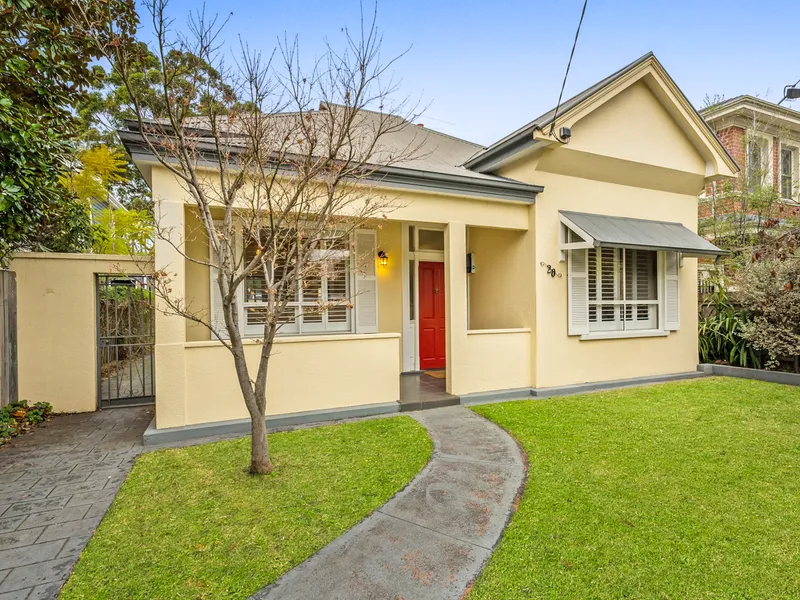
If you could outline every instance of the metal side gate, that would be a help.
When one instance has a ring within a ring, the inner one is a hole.
[[[99,408],[151,403],[155,402],[154,335],[155,322],[154,293],[151,277],[143,275],[124,275],[102,274],[97,276],[96,308],[97,314],[97,346],[98,402]]]

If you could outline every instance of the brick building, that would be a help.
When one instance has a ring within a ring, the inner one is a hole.
[[[740,168],[739,179],[733,186],[734,198],[728,198],[735,203],[736,191],[746,188],[752,190],[757,187],[771,188],[777,192],[775,212],[778,219],[790,214],[796,215],[800,206],[800,163],[800,111],[747,95],[741,95],[699,111]],[[707,184],[700,203],[700,219],[709,218],[713,209],[709,198],[732,194],[729,185],[724,191],[721,183]]]

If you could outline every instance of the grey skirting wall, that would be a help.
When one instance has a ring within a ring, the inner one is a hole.
[[[787,385],[800,386],[800,374],[774,371],[770,371],[725,365],[711,364],[699,364],[697,370],[709,375],[724,376],[751,379],[767,382],[783,384]]]

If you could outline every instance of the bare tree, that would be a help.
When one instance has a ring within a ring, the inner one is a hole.
[[[158,73],[142,63],[143,47],[126,23],[117,23],[104,50],[128,93],[143,146],[179,181],[195,205],[210,252],[207,261],[186,252],[183,235],[157,226],[157,234],[190,261],[210,267],[221,300],[222,324],[171,291],[170,275],[164,270],[156,272],[156,288],[166,312],[201,324],[231,352],[241,393],[252,421],[251,474],[266,474],[272,470],[266,432],[266,402],[270,359],[277,332],[295,323],[349,310],[354,300],[346,288],[329,283],[345,277],[360,258],[350,253],[352,233],[360,227],[385,217],[396,205],[396,199],[377,192],[374,185],[382,169],[417,157],[420,149],[413,136],[399,135],[409,124],[414,108],[405,100],[391,103],[398,87],[389,70],[397,59],[381,62],[381,39],[373,18],[362,22],[357,35],[347,32],[341,52],[330,45],[308,71],[301,67],[297,41],[284,40],[268,60],[242,43],[231,66],[224,64],[217,39],[224,24],[199,12],[190,18],[187,35],[177,33],[167,15],[168,0],[146,0],[156,37],[150,49],[159,59]],[[258,325],[261,345],[257,367],[247,366],[238,299],[243,297],[260,302],[245,315],[248,326]],[[144,73],[159,80],[159,94],[143,93],[140,81]],[[338,294],[322,297],[318,292],[322,276]]]

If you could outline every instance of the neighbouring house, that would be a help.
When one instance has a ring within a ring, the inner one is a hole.
[[[443,368],[445,391],[463,401],[542,395],[607,382],[656,380],[697,370],[696,257],[718,255],[719,249],[696,234],[698,193],[712,180],[737,177],[737,164],[654,56],[649,53],[561,105],[553,130],[553,110],[486,148],[409,122],[397,135],[400,144],[412,137],[424,145],[425,156],[375,176],[375,190],[391,190],[402,203],[379,228],[359,230],[341,260],[364,255],[374,257],[336,285],[339,294],[358,294],[356,305],[286,327],[278,338],[270,368],[267,413],[283,421],[397,411],[406,389],[403,374]],[[248,418],[228,350],[202,326],[158,312],[155,326],[156,433],[196,435],[238,427]],[[194,234],[199,221],[194,204],[176,179],[147,153],[133,124],[120,137],[152,189],[156,212],[175,234],[174,240],[156,240],[154,265],[171,273],[173,292],[212,316],[218,302],[207,266],[189,259],[208,260],[207,242]],[[241,295],[239,304],[242,329],[254,338],[244,348],[255,364],[259,350],[258,295]],[[572,135],[565,144],[556,137],[565,134],[568,127]],[[329,285],[313,285],[324,294]]]
[[[708,239],[724,242],[732,236],[731,246],[737,245],[737,237],[757,232],[773,223],[798,217],[800,213],[800,112],[753,96],[741,95],[712,105],[701,110],[701,114],[738,165],[741,170],[736,180],[709,182],[701,193],[699,207],[700,231]]]

